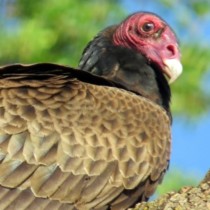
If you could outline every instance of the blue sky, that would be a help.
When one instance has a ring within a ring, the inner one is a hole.
[[[203,117],[196,122],[189,123],[186,119],[174,118],[172,130],[173,143],[171,161],[171,168],[178,168],[184,171],[192,174],[199,177],[203,177],[204,175],[210,167],[210,113],[206,113],[208,114],[204,117]]]
[[[194,177],[200,178],[204,176],[208,169],[210,169],[210,112],[203,117],[199,119],[195,122],[190,122],[190,120],[185,117],[182,118],[174,117],[172,129],[172,149],[171,162],[170,169],[179,169],[185,173],[190,174]],[[174,26],[179,37],[181,37],[181,42],[184,41],[189,40],[189,34],[188,30],[193,30],[193,26],[191,29],[187,28],[183,32],[183,28],[176,28],[176,22],[180,17],[179,13],[182,13],[182,18],[184,14],[187,22],[193,18],[193,14],[189,13],[185,15],[186,11],[184,6],[179,3],[173,8],[177,9],[169,9],[162,6],[158,1],[146,0],[148,1],[132,0],[124,0],[123,5],[130,14],[136,11],[148,11],[156,13],[168,22],[174,29]],[[193,39],[202,40],[203,44],[209,43],[210,47],[210,20],[210,15],[203,20],[193,19],[195,24],[202,25],[201,30],[195,33],[190,33],[195,35]],[[210,77],[209,75],[207,83]]]

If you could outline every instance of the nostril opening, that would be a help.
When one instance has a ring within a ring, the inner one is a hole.
[[[174,56],[176,54],[175,49],[176,48],[172,45],[168,45],[167,48],[167,49],[170,53],[171,56]]]

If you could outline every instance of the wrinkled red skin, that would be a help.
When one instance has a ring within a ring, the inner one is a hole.
[[[178,46],[178,42],[173,30],[169,27],[167,23],[157,16],[153,14],[136,13],[130,16],[118,27],[113,35],[113,44],[117,46],[122,46],[130,48],[136,50],[146,57],[149,63],[154,63],[160,67],[160,69],[164,69],[165,64],[164,64],[163,60],[168,59],[180,59],[180,54]],[[146,23],[153,23],[154,27],[151,31],[145,32],[142,27]]]

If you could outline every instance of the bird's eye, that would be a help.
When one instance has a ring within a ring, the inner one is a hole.
[[[149,32],[154,29],[154,23],[150,22],[147,22],[143,24],[142,29],[144,32]]]

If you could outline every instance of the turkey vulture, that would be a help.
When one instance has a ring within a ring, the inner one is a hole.
[[[169,165],[170,147],[171,136],[170,132],[171,118],[169,105],[170,101],[170,89],[165,75],[173,82],[181,72],[180,55],[176,37],[170,27],[159,17],[151,13],[139,12],[128,17],[121,24],[109,27],[98,34],[89,44],[84,51],[79,66],[82,70],[54,64],[44,63],[29,65],[16,64],[0,67],[0,206],[1,210],[17,209],[40,210],[87,210],[91,209],[106,210],[123,210],[134,205],[138,202],[147,200],[155,191]]]

